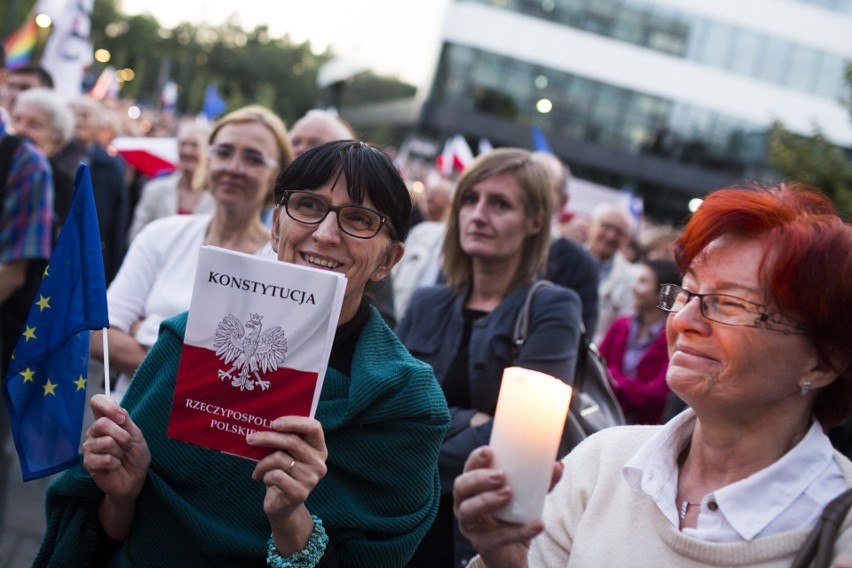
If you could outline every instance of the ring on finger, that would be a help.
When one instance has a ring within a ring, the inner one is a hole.
[[[289,474],[290,474],[297,462],[294,458],[288,467],[287,466],[286,473]]]

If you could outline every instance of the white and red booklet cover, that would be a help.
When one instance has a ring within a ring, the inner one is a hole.
[[[170,438],[257,460],[269,454],[271,449],[250,447],[245,440],[247,433],[271,429],[272,420],[285,415],[313,416],[317,406],[345,291],[346,279],[343,274],[290,264],[205,245],[200,251],[168,429]]]

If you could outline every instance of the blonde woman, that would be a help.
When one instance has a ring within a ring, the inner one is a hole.
[[[208,168],[209,192],[215,202],[212,214],[165,217],[148,224],[135,239],[114,281],[108,289],[110,364],[121,373],[113,396],[120,400],[133,374],[157,338],[160,322],[189,308],[199,246],[206,244],[252,254],[259,253],[269,243],[269,230],[260,222],[260,212],[270,199],[279,168],[291,162],[292,152],[284,123],[274,113],[260,106],[249,106],[226,115],[215,126],[210,136]],[[92,356],[103,359],[103,347],[100,332],[92,334]]]
[[[516,358],[512,356],[514,323],[531,285],[545,265],[549,247],[552,197],[546,170],[523,149],[499,149],[479,157],[464,171],[454,194],[443,245],[443,269],[448,285],[417,289],[396,333],[414,356],[432,365],[450,408],[452,423],[442,445],[439,464],[442,494],[437,520],[420,546],[411,566],[452,567],[461,565],[474,554],[468,543],[459,533],[452,516],[452,486],[470,452],[489,441],[503,370],[514,364],[550,374],[568,382],[573,378],[580,333],[581,310],[579,298],[573,290],[555,286],[541,290],[532,302],[528,340]]]
[[[177,214],[202,214],[211,213],[215,207],[215,200],[210,193],[206,191],[206,181],[207,140],[210,134],[210,127],[200,123],[186,123],[180,127],[177,138],[178,152],[178,166],[176,171],[169,175],[152,179],[143,186],[140,199],[135,208],[132,223],[127,237],[131,242],[149,222],[159,218]]]

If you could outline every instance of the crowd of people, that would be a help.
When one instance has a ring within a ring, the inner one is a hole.
[[[333,112],[314,109],[288,127],[273,111],[255,104],[231,111],[212,124],[163,117],[140,131],[87,95],[65,102],[53,92],[51,76],[35,64],[8,71],[0,91],[0,344],[6,369],[56,237],[68,213],[74,174],[80,162],[90,165],[107,282],[110,376],[88,378],[112,384],[111,395],[91,398],[94,422],[85,434],[79,463],[53,480],[47,495],[47,528],[35,566],[57,566],[70,557],[80,565],[144,565],[405,566],[721,565],[788,566],[827,504],[852,486],[852,465],[826,434],[852,417],[852,232],[817,189],[800,186],[730,188],[711,193],[682,230],[635,217],[623,202],[607,202],[566,222],[571,196],[571,169],[554,154],[502,147],[482,154],[460,172],[395,161],[382,149],[361,141],[353,128]],[[170,440],[166,432],[200,246],[208,245],[347,275],[346,291],[315,417],[282,416],[245,442],[272,451],[259,463]],[[513,365],[539,371],[572,385],[580,347],[596,343],[614,381],[610,385],[628,423],[593,435],[552,467],[553,486],[540,521],[508,524],[494,515],[513,495],[488,446],[504,369]],[[138,134],[173,136],[177,158],[174,171],[148,179],[133,168],[109,145],[117,134]],[[515,345],[512,328],[534,282],[552,281],[534,297],[524,345]],[[852,551],[852,521],[844,520],[835,551]],[[91,358],[104,360],[104,337],[92,334]]]

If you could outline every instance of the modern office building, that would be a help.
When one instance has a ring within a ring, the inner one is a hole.
[[[657,217],[675,219],[685,214],[688,200],[708,191],[743,179],[765,180],[772,175],[766,163],[767,132],[774,120],[781,120],[790,130],[807,136],[817,125],[837,146],[852,148],[852,120],[840,99],[850,96],[844,78],[845,66],[852,61],[852,0],[456,0],[449,5],[442,34],[440,58],[419,117],[420,131],[438,140],[459,132],[472,141],[485,136],[495,145],[531,146],[531,126],[540,126],[554,151],[570,164],[576,176],[619,188],[630,188],[645,198],[646,210]]]

